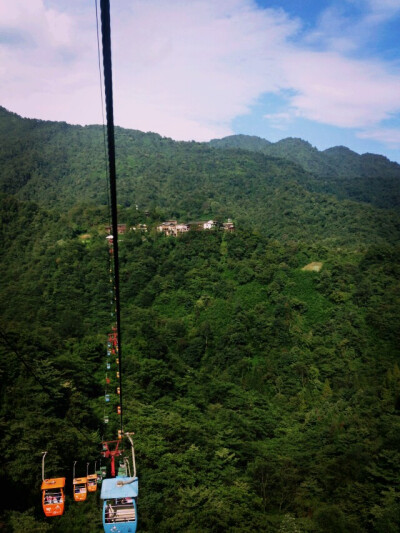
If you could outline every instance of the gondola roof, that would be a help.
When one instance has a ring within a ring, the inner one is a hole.
[[[132,483],[122,485],[118,485],[118,483],[125,482],[130,478],[120,476],[116,476],[118,477],[104,479],[102,483],[101,494],[101,499],[122,498],[128,497],[135,498],[138,496],[138,478],[136,477]]]

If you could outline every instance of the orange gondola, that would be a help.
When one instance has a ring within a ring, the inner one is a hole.
[[[65,478],[64,477],[60,478],[47,479],[43,480],[41,487],[42,493],[42,504],[44,512],[47,517],[59,516],[63,514],[64,510],[64,505],[65,497],[64,492],[65,482]]]
[[[73,486],[74,500],[77,501],[85,501],[87,496],[87,479],[86,477],[83,477],[79,478],[74,478],[73,481]]]
[[[88,492],[93,492],[97,491],[97,474],[89,474],[87,477],[87,488]]]
[[[88,492],[93,492],[97,491],[97,480],[96,465],[95,468],[95,473],[93,474],[89,474],[88,472],[89,467],[89,463],[87,463],[87,477],[86,475],[87,481],[87,488]]]
[[[65,496],[64,492],[65,482],[65,477],[45,479],[44,476],[44,462],[47,452],[43,452],[42,463],[42,483],[41,487],[42,495],[42,505],[45,516],[48,517],[61,516],[64,512],[64,508]]]
[[[85,501],[87,496],[87,478],[85,477],[75,477],[75,465],[77,461],[74,462],[73,473],[73,492],[74,500],[77,501]]]

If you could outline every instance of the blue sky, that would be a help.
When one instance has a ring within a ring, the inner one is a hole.
[[[111,3],[115,120],[120,126],[153,132],[179,140],[207,140],[237,133],[256,135],[274,141],[287,137],[301,137],[320,149],[343,144],[359,153],[378,152],[400,163],[400,0],[190,0],[115,0]],[[94,0],[14,0],[0,4],[0,105],[23,116],[81,124],[100,123],[102,119],[97,64],[97,51]]]
[[[400,48],[398,38],[400,30],[400,1],[395,0],[386,2],[342,1],[285,0],[274,2],[261,0],[256,3],[262,8],[279,7],[292,17],[300,20],[301,26],[293,42],[318,52],[337,50],[343,58],[381,64],[387,71],[398,77],[400,70]],[[398,101],[394,93],[394,105],[381,120],[374,122],[374,129],[365,129],[356,123],[352,126],[341,127],[340,123],[332,125],[329,121],[320,121],[310,120],[306,117],[291,117],[291,124],[284,125],[284,117],[271,123],[271,117],[266,125],[264,119],[266,115],[286,113],[290,100],[284,92],[279,95],[263,94],[249,116],[236,117],[233,128],[238,132],[244,130],[269,139],[274,142],[282,138],[282,131],[290,131],[289,135],[306,139],[320,149],[334,145],[343,144],[360,153],[368,151],[386,155],[393,160],[400,161],[400,117]],[[336,39],[342,39],[341,43],[335,44]],[[367,91],[369,86],[359,88]],[[272,110],[264,113],[265,108]]]

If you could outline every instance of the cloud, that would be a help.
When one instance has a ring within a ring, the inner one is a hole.
[[[121,126],[156,132],[181,140],[205,140],[231,134],[233,118],[249,113],[263,95],[286,95],[287,109],[272,109],[267,118],[274,127],[286,127],[296,116],[341,127],[378,131],[380,122],[400,110],[400,72],[396,66],[378,59],[358,58],[354,55],[360,44],[368,16],[390,16],[397,12],[399,1],[384,0],[382,4],[374,0],[365,0],[363,13],[353,34],[343,11],[330,9],[321,14],[317,27],[307,34],[307,28],[282,10],[260,8],[253,0],[167,0],[121,1],[111,6],[115,119]],[[101,122],[101,115],[94,6],[83,5],[78,2],[54,2],[50,5],[42,0],[15,0],[0,5],[0,55],[0,104],[25,116],[87,124]]]
[[[371,49],[371,45],[379,47],[379,39],[385,35],[383,26],[398,17],[400,13],[400,0],[337,0],[321,12],[318,18],[316,26],[304,36],[304,42],[317,48],[342,53],[363,53]]]
[[[288,124],[292,122],[296,115],[296,113],[292,110],[285,112],[281,112],[266,114],[262,117],[269,121],[269,125],[274,128],[284,130],[287,128]]]
[[[400,12],[400,0],[365,0],[368,7],[368,12],[366,20],[372,23],[380,23],[387,20],[392,18]]]
[[[384,128],[376,128],[378,129],[366,130],[358,133],[357,136],[363,139],[371,139],[385,144],[392,149],[396,149],[400,148],[400,129]]]
[[[26,51],[30,48],[36,51],[40,50],[50,52],[54,51],[58,46],[69,46],[73,44],[72,35],[72,31],[73,21],[68,14],[45,7],[43,0],[13,0],[13,2],[8,2],[0,4],[0,33],[8,31],[24,36],[23,42],[30,46]]]
[[[266,70],[276,69],[276,57],[283,42],[296,31],[298,24],[280,10],[260,10],[249,0],[222,0],[218,3],[208,0],[195,0],[189,4],[180,0],[148,0],[121,3],[112,15],[115,110],[116,121],[123,126],[155,131],[181,139],[203,139],[231,133],[230,123],[234,116],[247,113],[261,93],[280,89],[275,76],[265,76]],[[98,122],[100,115],[94,18],[94,9],[78,19],[61,11],[50,9],[40,0],[16,0],[9,9],[3,5],[0,15],[4,26],[25,34],[31,43],[21,48],[0,47],[4,75],[0,90],[1,104],[25,115],[81,123]]]
[[[288,86],[295,88],[297,92],[291,99],[290,103],[292,107],[296,109],[299,115],[310,120],[341,127],[350,128],[358,128],[374,124],[389,117],[394,109],[400,110],[400,76],[395,76],[389,73],[381,64],[371,61],[364,61],[345,58],[335,53],[292,50],[282,56],[282,60]]]
[[[361,17],[348,14],[346,3],[341,3],[330,6],[323,11],[318,18],[316,27],[304,35],[303,43],[314,47],[317,49],[321,49],[345,53],[351,52],[357,49],[361,43],[364,30],[359,23]]]
[[[88,118],[82,108],[87,107],[90,116],[92,106],[90,102],[99,94],[94,92],[98,78],[95,48],[88,38],[87,26],[89,21],[77,19],[67,12],[47,7],[43,0],[13,0],[13,2],[0,4],[0,34],[7,30],[25,37],[14,47],[9,42],[0,44],[0,101],[2,105],[25,116],[53,120],[65,120],[76,123],[83,122]],[[98,110],[96,123],[101,118],[101,109]],[[93,20],[90,24],[94,30]]]
[[[162,134],[174,130],[174,136],[183,139],[192,138],[203,139],[231,133],[230,124],[233,117],[249,112],[251,106],[263,92],[274,92],[279,90],[279,79],[276,75],[277,65],[276,57],[283,44],[298,28],[298,23],[288,18],[282,11],[257,9],[251,2],[223,0],[217,3],[209,1],[179,2],[152,1],[136,4],[134,12],[126,13],[125,23],[116,41],[117,72],[116,102],[125,102],[132,89],[132,104],[121,112],[120,119],[125,124],[135,121],[140,129],[151,120],[157,120]]]

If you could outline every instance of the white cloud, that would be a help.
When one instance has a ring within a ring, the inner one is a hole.
[[[71,18],[68,14],[51,9],[46,9],[43,0],[13,0],[13,2],[5,2],[0,5],[0,34],[6,30],[22,37],[22,41],[30,46],[23,49],[27,52],[31,51],[37,54],[39,50],[48,54],[52,53],[60,46],[68,46],[72,45],[72,28],[73,22]]]
[[[343,53],[351,52],[357,49],[361,40],[361,33],[359,23],[355,24],[354,19],[345,15],[345,5],[340,5],[333,5],[326,9],[320,14],[317,25],[314,29],[304,36],[304,43],[313,46],[327,50]],[[357,38],[354,37],[357,33]]]
[[[252,0],[167,0],[138,0],[133,2],[121,1],[111,6],[115,118],[117,124],[146,131],[153,131],[182,140],[205,140],[230,134],[232,119],[248,112],[263,94],[281,94],[289,90],[288,109],[272,111],[266,116],[274,127],[286,127],[292,118],[300,117],[335,126],[377,131],[381,121],[400,110],[400,73],[394,66],[378,60],[357,59],[348,55],[359,47],[361,24],[352,36],[340,13],[331,10],[324,13],[315,32],[306,37],[299,21],[289,17],[283,10],[259,8]],[[0,5],[0,47],[0,104],[25,116],[79,123],[99,123],[101,118],[94,5],[72,9],[71,3],[53,2],[51,7],[42,0],[14,0]],[[369,0],[369,15],[394,13],[400,3],[396,0],[385,0],[383,8],[374,0]],[[324,49],[315,48],[323,39]]]
[[[0,104],[24,116],[53,120],[65,120],[77,123],[84,121],[92,114],[92,103],[99,90],[94,93],[98,81],[96,57],[94,44],[88,40],[87,21],[78,20],[65,11],[48,8],[43,0],[15,0],[0,5],[0,33],[23,37],[14,45],[6,39],[0,40]],[[96,122],[101,121],[101,111],[99,107]],[[93,20],[90,25],[94,29]]]
[[[182,139],[189,138],[206,139],[210,133],[214,138],[221,131],[230,134],[230,122],[234,116],[247,113],[251,106],[263,92],[279,90],[276,58],[283,43],[298,27],[296,22],[292,21],[281,11],[256,9],[252,3],[226,0],[217,3],[204,1],[191,3],[158,1],[139,3],[132,18],[128,16],[120,34],[116,39],[116,102],[126,102],[132,89],[131,105],[122,107],[119,120],[125,125],[135,121],[140,129],[151,120],[159,120],[159,130],[163,133],[174,131],[174,135]]]
[[[288,125],[292,122],[296,115],[293,109],[286,112],[281,112],[266,114],[263,117],[268,120],[270,126],[277,129],[284,130],[286,129]]]
[[[400,76],[393,76],[380,64],[376,62],[348,59],[334,53],[291,50],[283,55],[282,60],[286,71],[287,83],[289,87],[296,88],[297,94],[291,98],[291,106],[295,108],[302,117],[312,120],[341,127],[358,128],[377,123],[382,120],[388,118],[394,109],[400,110]]]
[[[376,16],[376,20],[385,20],[392,17],[400,11],[400,0],[366,0],[367,5],[370,11],[370,15],[373,20]]]
[[[366,130],[358,133],[357,136],[363,139],[369,139],[377,141],[385,144],[391,148],[396,149],[400,148],[400,129],[384,128],[378,128],[376,129]]]
[[[337,0],[321,12],[315,28],[308,32],[304,37],[304,42],[326,50],[342,53],[352,53],[359,52],[363,53],[370,48],[371,44],[376,45],[379,38],[384,32],[382,28],[385,23],[392,21],[400,15],[400,0]]]

